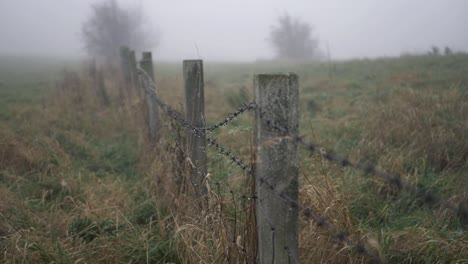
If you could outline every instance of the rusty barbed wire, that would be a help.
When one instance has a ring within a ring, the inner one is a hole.
[[[259,178],[254,173],[252,169],[248,166],[239,158],[231,153],[232,152],[214,139],[207,136],[206,138],[207,142],[217,150],[221,154],[227,157],[247,173],[255,179],[257,178],[261,184],[265,184],[273,193],[284,200],[289,203],[289,206],[297,208],[308,220],[315,221],[318,226],[323,226],[330,232],[334,233],[333,238],[357,253],[368,257],[376,263],[381,263],[382,261],[379,257],[369,252],[363,243],[354,243],[346,233],[338,230],[329,220],[314,213],[311,208],[302,206],[298,201],[293,199],[284,193],[278,193],[274,186],[268,182],[265,178]],[[183,117],[179,112],[174,110],[157,97],[154,90],[148,89],[147,85],[155,89],[156,87],[150,78],[144,70],[138,68],[138,72],[146,78],[142,78],[144,88],[148,95],[154,99],[160,108],[164,110],[168,116],[181,123],[191,133],[193,133],[198,136],[205,135],[206,127],[196,127]],[[284,133],[285,136],[289,136],[296,140],[302,144],[307,144],[301,137],[288,135],[287,130],[275,125],[273,121],[269,120],[265,120],[270,127]],[[234,118],[227,118],[218,124],[216,128],[226,124]],[[309,149],[316,151],[316,145],[310,144],[309,142]],[[352,165],[353,163],[346,160],[342,164]],[[331,155],[324,157],[334,158],[335,156]],[[257,195],[251,198],[253,199],[257,199]],[[257,107],[255,103],[255,110]]]

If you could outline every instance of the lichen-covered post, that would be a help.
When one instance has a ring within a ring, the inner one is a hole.
[[[299,94],[298,75],[290,73],[283,73],[279,74],[261,74],[255,76],[254,81],[256,103],[258,108],[256,112],[256,146],[257,150],[255,168],[255,186],[257,198],[256,203],[256,210],[258,245],[257,263],[273,263],[277,264],[288,263],[298,263],[298,210],[297,206],[298,194],[298,167],[297,144],[293,137],[298,134],[298,98]],[[268,120],[277,126],[287,130],[287,136],[283,131],[279,131],[268,124]]]
[[[130,50],[127,46],[122,46],[120,49],[121,75],[122,73],[123,81],[123,85],[120,86],[120,95],[122,102],[129,101],[131,92],[130,91],[131,81],[130,60],[129,53],[130,55]]]
[[[123,45],[120,49],[121,69],[124,79],[127,85],[131,83],[130,66],[130,57],[129,59],[130,50],[128,47],[124,46]]]
[[[183,73],[185,84],[185,111],[187,120],[196,127],[205,127],[204,93],[203,60],[183,60]],[[196,193],[202,196],[206,193],[206,188],[204,184],[204,178],[207,172],[206,138],[204,131],[200,131],[200,134],[196,135],[189,129],[187,129],[186,136],[186,150],[193,164],[198,168],[199,172],[192,170],[191,177],[191,182],[194,184]]]
[[[147,119],[146,121],[148,128],[149,139],[152,144],[154,144],[158,142],[160,138],[160,129],[161,123],[159,113],[159,108],[154,98],[149,95],[145,93],[145,102],[147,110]],[[153,82],[155,81],[153,65],[152,56],[151,52],[142,52],[142,58],[140,62],[140,66],[149,76]],[[153,91],[156,93],[156,90]]]
[[[153,66],[152,53],[150,52],[142,52],[142,58],[140,62],[140,65],[143,70],[148,74],[153,81],[155,80],[154,70]]]

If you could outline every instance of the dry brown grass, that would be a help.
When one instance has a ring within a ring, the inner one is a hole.
[[[468,165],[468,143],[465,139],[468,126],[466,119],[468,115],[468,95],[456,87],[449,87],[441,91],[429,89],[423,92],[415,90],[402,90],[389,101],[373,109],[366,120],[366,132],[362,140],[368,145],[362,150],[367,151],[371,150],[375,153],[390,153],[394,151],[388,147],[403,148],[405,153],[401,153],[402,160],[424,160],[430,166],[439,170],[448,169],[458,169]],[[402,170],[406,164],[400,164],[401,168],[395,168]],[[466,120],[461,122],[458,120]]]
[[[344,172],[318,155],[309,158],[302,163],[307,164],[302,168],[299,195],[301,204],[311,208],[314,212],[328,221],[336,230],[332,231],[305,217],[300,217],[299,239],[301,263],[366,263],[373,260],[378,260],[385,263],[385,257],[381,248],[380,242],[376,239],[372,233],[368,233],[358,228],[351,217],[351,202],[352,198],[351,193],[344,192],[345,187],[344,182],[340,179]],[[351,243],[345,243],[337,237],[339,232],[345,232]],[[355,247],[359,244],[364,246],[370,256],[358,253]]]

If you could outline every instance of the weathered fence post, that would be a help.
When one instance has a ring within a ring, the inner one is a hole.
[[[183,73],[185,84],[185,111],[187,120],[196,127],[205,127],[204,88],[203,64],[202,60],[183,60]],[[201,196],[206,193],[206,188],[204,184],[204,178],[207,172],[206,138],[204,131],[203,129],[200,135],[195,135],[187,129],[186,136],[186,150],[191,160],[201,173],[200,174],[193,170],[191,174],[191,181],[195,184],[196,192]]]
[[[127,85],[131,83],[130,61],[129,58],[130,49],[128,47],[124,46],[123,45],[120,49],[121,68],[125,81]]]
[[[121,71],[123,78],[124,84],[120,86],[120,95],[122,102],[125,102],[126,100],[130,100],[131,90],[130,88],[132,80],[131,81],[130,60],[130,50],[127,46],[122,46],[120,49],[120,61]]]
[[[102,68],[98,69],[96,60],[97,59],[93,58],[90,63],[90,66],[89,73],[93,83],[98,101],[101,105],[102,106],[109,106],[110,102],[109,98],[107,94],[105,86],[105,82]]]
[[[160,138],[160,129],[161,123],[159,113],[159,108],[154,98],[149,95],[145,93],[144,95],[146,104],[147,112],[147,118],[146,122],[147,124],[150,142],[154,144],[158,142]],[[155,80],[153,66],[152,56],[151,52],[142,52],[142,58],[140,62],[140,66],[149,76],[154,83]]]
[[[255,186],[257,198],[256,203],[256,210],[258,245],[257,263],[273,263],[277,264],[288,263],[298,263],[298,209],[297,205],[298,195],[298,167],[297,142],[289,136],[296,136],[298,132],[298,99],[299,93],[298,76],[291,73],[283,73],[279,74],[261,74],[255,76],[254,81],[256,103],[258,108],[256,112],[256,143],[257,153],[255,169],[256,175]],[[267,120],[288,131],[288,136],[269,125]]]

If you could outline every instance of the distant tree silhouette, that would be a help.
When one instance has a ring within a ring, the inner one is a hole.
[[[447,45],[444,49],[444,54],[447,55],[452,55],[453,53],[450,47],[448,46]]]
[[[112,61],[118,58],[118,54],[120,46],[127,46],[138,51],[151,48],[157,46],[158,41],[154,36],[153,32],[149,29],[145,23],[141,10],[136,8],[124,9],[114,0],[106,0],[91,6],[92,13],[86,22],[82,25],[82,35],[86,51],[91,56]]]
[[[319,42],[317,38],[313,36],[313,26],[301,21],[297,18],[293,18],[288,13],[279,17],[277,22],[278,24],[272,27],[270,34],[269,40],[275,51],[278,59],[297,60],[309,60],[318,59],[321,55],[319,48]]]
[[[431,49],[430,54],[433,55],[439,55],[440,53],[439,47],[435,46],[432,46]]]

